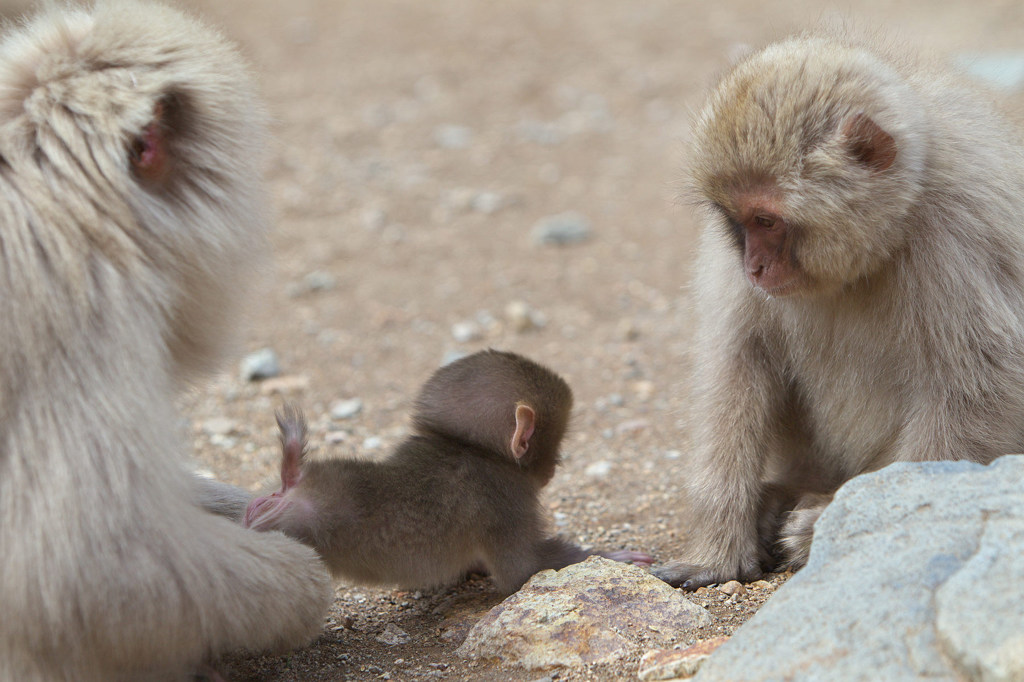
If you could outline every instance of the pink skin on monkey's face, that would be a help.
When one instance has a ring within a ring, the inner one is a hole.
[[[737,194],[737,214],[733,219],[735,228],[741,233],[744,271],[750,284],[773,296],[782,296],[800,288],[803,278],[792,250],[792,236],[786,221],[782,215],[782,205],[770,188],[756,188]]]

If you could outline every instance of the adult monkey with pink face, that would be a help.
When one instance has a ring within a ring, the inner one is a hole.
[[[173,399],[178,388],[216,363],[237,320],[236,299],[265,250],[266,223],[259,172],[264,116],[240,56],[219,35],[180,13],[150,4],[111,2],[88,11],[54,7],[0,40],[0,606],[0,680],[39,681],[182,680],[223,653],[236,650],[284,649],[305,644],[320,630],[331,596],[330,575],[312,550],[278,533],[256,534],[227,517],[239,517],[249,498],[243,491],[190,476],[182,459],[186,449]]]
[[[692,421],[694,465],[686,485],[693,520],[683,560],[659,569],[661,578],[689,588],[732,579],[751,580],[778,563],[799,568],[806,560],[816,519],[843,481],[897,461],[968,459],[983,462],[1024,448],[1024,156],[1019,133],[955,75],[905,55],[894,56],[841,35],[806,35],[775,44],[742,60],[716,85],[696,124],[692,174],[708,216],[699,249],[695,295],[698,312]]]

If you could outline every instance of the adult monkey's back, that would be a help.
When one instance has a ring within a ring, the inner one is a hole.
[[[263,114],[242,61],[221,36],[179,13],[154,5],[117,2],[89,11],[51,10],[3,38],[0,48],[0,598],[0,680],[184,679],[197,666],[227,651],[287,648],[302,645],[318,631],[331,594],[327,574],[312,550],[279,534],[258,534],[206,509],[238,514],[247,500],[242,492],[194,479],[185,470],[174,392],[187,380],[215,365],[235,321],[235,296],[246,289],[248,270],[263,257],[266,227],[260,177]]]
[[[1019,133],[996,114],[986,100],[947,71],[840,36],[803,36],[770,46],[737,63],[712,92],[696,124],[693,164],[696,188],[707,207],[708,221],[700,245],[695,293],[699,316],[692,408],[695,452],[687,483],[694,523],[684,561],[660,569],[660,576],[687,587],[758,575],[778,550],[784,563],[799,567],[807,558],[814,521],[842,482],[895,461],[969,459],[983,462],[1024,448],[1024,157]],[[777,527],[774,513],[796,507]]]

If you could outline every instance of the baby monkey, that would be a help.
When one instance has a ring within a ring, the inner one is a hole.
[[[571,389],[559,375],[518,354],[488,350],[471,355],[438,369],[422,388],[413,413],[414,432],[385,460],[379,462],[339,459],[306,462],[306,425],[300,413],[287,407],[277,415],[283,448],[281,491],[251,500],[245,515],[245,526],[260,530],[279,530],[317,549],[334,575],[362,583],[417,588],[450,584],[472,570],[486,570],[503,593],[515,592],[533,574],[544,569],[559,569],[596,554],[619,561],[648,565],[654,560],[646,554],[632,551],[590,552],[548,533],[538,495],[552,477],[559,460],[559,446],[568,425],[573,399]]]

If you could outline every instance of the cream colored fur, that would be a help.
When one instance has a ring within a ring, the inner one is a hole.
[[[809,35],[778,43],[745,58],[723,77],[697,119],[692,164],[696,193],[709,209],[696,263],[695,294],[698,314],[692,424],[695,449],[686,486],[694,515],[686,559],[660,572],[668,580],[695,585],[759,575],[778,536],[758,537],[761,516],[774,506],[767,482],[781,483],[789,496],[815,492],[827,497],[847,479],[897,461],[967,459],[983,462],[1024,447],[1024,153],[1019,134],[994,111],[988,100],[949,71],[843,35]],[[727,217],[737,209],[737,196],[750,187],[770,187],[789,226],[792,261],[807,277],[801,290],[778,299],[748,283],[743,270],[743,243]],[[896,141],[896,162],[882,171],[859,165],[842,133],[844,123],[859,115],[869,116]],[[783,559],[798,566],[806,560],[812,525],[824,504],[802,505],[781,530]]]
[[[236,52],[222,37],[189,17],[157,5],[113,1],[88,10],[50,9],[0,41],[0,628],[0,681],[185,679],[195,667],[231,650],[286,649],[304,644],[318,632],[331,595],[328,576],[313,551],[279,534],[256,534],[202,508],[237,513],[245,494],[211,482],[199,483],[187,474],[173,397],[184,383],[216,365],[238,320],[236,299],[265,255],[266,220],[260,178],[264,114],[253,93],[252,79]],[[158,102],[171,95],[180,103],[181,119],[173,134],[171,175],[162,185],[147,188],[131,172],[130,146],[151,121]]]

